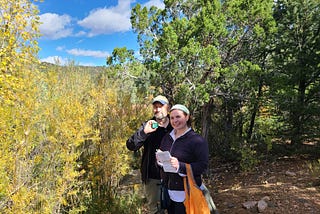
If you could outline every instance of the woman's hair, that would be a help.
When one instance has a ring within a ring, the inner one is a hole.
[[[189,118],[187,122],[187,125],[188,127],[192,127],[192,118],[190,114],[189,113]],[[183,112],[187,117],[188,114],[184,112]]]

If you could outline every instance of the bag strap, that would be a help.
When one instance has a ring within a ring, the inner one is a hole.
[[[188,201],[190,192],[190,185],[189,178],[190,170],[190,166],[189,164],[185,164],[186,166],[187,175],[188,176],[184,177],[183,176],[184,188],[185,193],[186,201]]]
[[[187,178],[185,177],[183,177],[184,186],[185,196],[186,194],[186,199],[190,198],[189,197],[189,187],[187,183]]]
[[[190,190],[190,186],[195,185],[196,185],[196,182],[195,182],[192,170],[191,165],[186,163],[186,167],[187,177],[185,177],[183,178],[185,194],[186,194],[186,198],[188,198]]]
[[[186,164],[186,169],[188,181],[189,185],[195,185],[196,183],[194,179],[194,176],[192,170],[191,165],[186,163],[185,166]]]

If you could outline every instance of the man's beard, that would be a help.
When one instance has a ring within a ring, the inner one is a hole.
[[[161,112],[159,112],[154,115],[157,120],[161,120],[165,118],[166,116]]]

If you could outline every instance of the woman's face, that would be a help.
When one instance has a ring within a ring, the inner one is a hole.
[[[172,110],[170,114],[170,122],[173,128],[178,130],[181,129],[185,129],[187,126],[187,122],[189,119],[189,115],[186,115],[183,111],[179,110]]]

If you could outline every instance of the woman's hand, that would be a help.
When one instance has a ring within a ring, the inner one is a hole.
[[[175,157],[171,157],[170,160],[171,166],[177,169],[178,172],[179,169],[179,162],[177,158]]]

